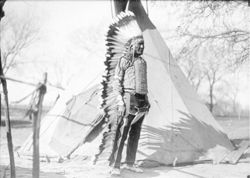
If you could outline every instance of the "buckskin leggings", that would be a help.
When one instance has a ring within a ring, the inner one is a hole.
[[[120,168],[121,161],[123,149],[123,148],[128,135],[129,136],[128,139],[127,143],[126,158],[125,162],[129,165],[133,165],[135,161],[137,149],[138,147],[139,137],[140,139],[141,126],[144,119],[144,116],[141,118],[135,123],[131,125],[132,122],[135,116],[130,114],[120,122],[118,126],[119,133],[117,142],[117,148],[116,152],[114,156],[114,167],[116,168]]]

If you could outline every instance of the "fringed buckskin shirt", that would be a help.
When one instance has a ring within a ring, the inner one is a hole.
[[[113,91],[115,92],[118,97],[118,104],[122,105],[123,103],[122,97],[125,91],[126,92],[134,94],[136,93],[140,94],[145,95],[148,93],[147,78],[147,66],[146,62],[142,57],[134,58],[134,60],[129,60],[124,57],[122,57],[119,61],[116,67],[115,71],[113,87]]]

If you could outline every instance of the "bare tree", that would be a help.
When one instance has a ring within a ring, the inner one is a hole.
[[[183,25],[180,27],[179,32],[180,35],[190,41],[195,41],[196,44],[207,43],[215,44],[223,46],[224,50],[228,55],[224,57],[231,56],[226,60],[230,60],[232,64],[238,63],[242,63],[248,59],[249,55],[250,30],[248,25],[250,21],[248,17],[249,15],[249,8],[246,2],[235,1],[223,2],[210,1],[194,2],[191,1],[186,3],[186,9],[183,15]]]
[[[213,64],[215,63],[210,63],[210,64],[206,70],[204,71],[206,79],[207,79],[209,86],[209,109],[212,113],[213,112],[214,104],[214,92],[216,84],[222,79],[222,74],[219,73],[219,65]]]
[[[188,1],[186,3],[181,26],[177,29],[180,39],[185,41],[183,46],[179,51],[176,57],[180,63],[190,81],[197,81],[197,84],[207,84],[209,100],[209,108],[212,113],[215,102],[216,87],[220,84],[224,85],[222,82],[225,75],[229,72],[235,70],[249,58],[249,42],[250,30],[248,24],[250,20],[246,17],[249,15],[249,8],[245,2],[226,2],[206,1],[198,2]],[[204,47],[207,47],[208,51],[200,56],[198,55]],[[201,62],[200,59],[204,59]]]
[[[217,46],[209,45],[211,46],[206,46],[206,47],[202,54],[203,55],[203,59],[201,63],[201,70],[202,70],[208,85],[209,106],[210,111],[213,112],[213,110],[215,102],[215,91],[216,87],[220,84],[223,84],[225,76],[233,70],[227,66],[230,66],[224,58],[220,48],[217,48]]]
[[[231,113],[235,115],[235,114],[240,113],[241,107],[237,100],[239,99],[240,87],[239,83],[241,82],[239,76],[240,70],[238,70],[233,73],[225,80],[224,79],[223,85],[221,85],[219,89],[221,94],[221,99],[219,100],[223,100],[228,102],[228,107],[229,105],[231,109]]]
[[[2,54],[3,68],[5,75],[9,70],[10,68],[15,67],[18,63],[17,59],[22,53],[25,49],[35,42],[38,38],[39,29],[34,19],[31,15],[29,16],[26,14],[22,16],[17,16],[13,13],[14,14],[6,14],[6,16],[3,21],[3,24],[1,24],[1,40]]]
[[[199,58],[200,46],[198,46],[202,44],[197,44],[192,42],[192,40],[185,42],[189,44],[184,47],[183,47],[179,53],[175,54],[174,55],[183,71],[186,75],[187,78],[195,89],[197,91],[198,91],[201,84],[204,80],[205,74],[204,76],[204,72],[202,69],[202,65]]]

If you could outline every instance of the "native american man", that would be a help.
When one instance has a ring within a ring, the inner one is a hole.
[[[144,40],[133,13],[129,12],[126,13],[121,13],[110,27],[107,37],[107,61],[106,59],[107,72],[105,80],[103,83],[103,96],[104,100],[103,104],[103,108],[107,114],[107,117],[110,123],[108,132],[104,132],[102,144],[100,147],[100,153],[96,156],[96,160],[100,159],[101,154],[106,155],[108,151],[110,153],[107,159],[109,160],[109,165],[113,167],[111,174],[115,175],[120,174],[120,170],[123,147],[128,136],[125,164],[124,168],[131,170],[132,171],[141,172],[143,171],[134,165],[138,146],[138,142],[140,137],[141,127],[145,113],[149,110],[149,105],[147,95],[148,91],[147,84],[147,67],[146,62],[142,57],[144,46]]]
[[[134,164],[140,135],[141,127],[144,117],[144,115],[136,117],[137,111],[143,108],[146,112],[149,106],[147,96],[147,83],[146,62],[141,56],[143,52],[144,48],[144,41],[141,35],[131,40],[129,53],[124,55],[119,61],[115,71],[115,80],[116,80],[114,88],[118,93],[119,91],[118,98],[119,101],[118,108],[119,115],[123,117],[120,122],[118,126],[118,134],[121,134],[117,142],[117,149],[114,155],[114,168],[119,169],[120,167],[121,157],[124,144],[127,137],[129,134],[126,155],[126,168],[139,172],[142,172],[138,168],[134,167]],[[118,169],[114,171],[119,172]]]

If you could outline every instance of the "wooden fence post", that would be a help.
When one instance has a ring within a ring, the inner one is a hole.
[[[32,112],[33,128],[33,163],[32,178],[39,178],[40,168],[40,164],[39,143],[40,125],[41,118],[42,112],[42,105],[46,91],[47,75],[47,73],[44,73],[43,79],[43,83],[39,83],[38,87],[37,96],[37,102],[36,100],[34,111]]]
[[[3,90],[5,102],[5,111],[6,115],[5,119],[6,131],[7,137],[8,147],[10,162],[11,174],[11,178],[15,178],[16,177],[15,168],[14,154],[13,149],[12,137],[11,130],[10,116],[9,109],[8,92],[7,88],[7,84],[6,79],[2,78],[0,78]],[[1,57],[0,59],[0,75],[3,76],[3,70],[2,66]]]

